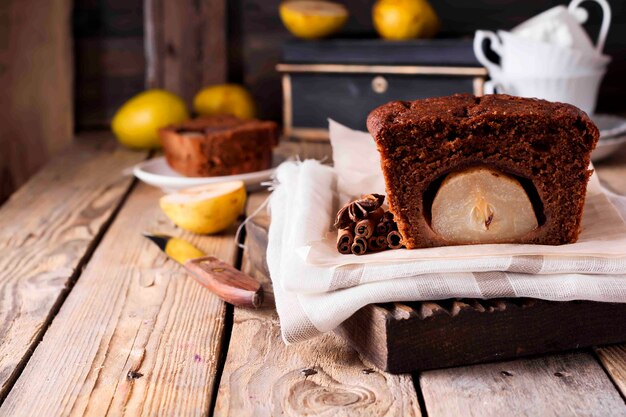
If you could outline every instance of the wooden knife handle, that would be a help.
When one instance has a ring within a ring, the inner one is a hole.
[[[184,266],[199,283],[210,290],[224,301],[236,306],[257,308],[261,306],[263,302],[263,290],[260,284],[252,277],[240,271],[228,264],[213,256],[208,256],[187,261]]]

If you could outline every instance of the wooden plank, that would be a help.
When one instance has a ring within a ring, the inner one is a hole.
[[[186,237],[202,249],[231,263],[235,260],[237,249],[233,239],[234,227],[217,236],[192,236],[175,228],[158,207],[159,190],[140,184],[132,193],[109,230],[1,408],[0,415],[13,415],[205,415],[208,411],[223,337],[225,304],[186,274],[181,266],[170,260],[139,233],[148,230]]]
[[[200,40],[202,47],[202,61],[201,65],[202,71],[201,81],[201,86],[205,86],[215,84],[222,83],[228,80],[228,47],[227,26],[229,22],[227,18],[227,0],[205,0],[200,3],[201,26],[200,33]]]
[[[81,266],[132,182],[132,178],[124,175],[123,170],[143,160],[147,153],[122,150],[106,134],[106,137],[87,137],[71,145],[11,197],[0,210],[0,317],[0,332],[2,339],[0,346],[0,399],[5,396],[9,387],[40,338],[58,304],[64,299],[66,291],[73,283]]]
[[[426,372],[418,380],[423,393],[426,409],[429,417],[457,416],[498,416],[502,415],[539,416],[626,416],[626,405],[602,369],[591,355],[586,353],[555,355],[532,359]]]
[[[48,161],[51,155],[63,148],[71,141],[73,132],[72,56],[70,26],[71,0],[62,0],[50,2],[43,0],[5,0],[0,3],[0,103],[0,124],[2,131],[0,138],[0,203],[5,200],[12,191],[21,185]]]
[[[276,67],[277,71],[289,73],[335,73],[340,74],[344,73],[387,74],[412,75],[440,75],[463,76],[486,76],[488,71],[484,68],[464,67],[421,66],[379,65],[330,64],[278,64]]]
[[[285,41],[293,37],[282,24],[278,11],[281,0],[231,0],[231,4],[235,4],[238,21],[235,38],[238,42],[238,55],[234,56],[231,65],[237,65],[241,70],[241,79],[250,90],[257,102],[261,104],[258,109],[259,117],[265,119],[280,120],[281,108],[281,93],[280,74],[275,70],[275,66],[282,58],[282,46]]]
[[[144,4],[144,0],[108,0],[104,1],[96,0],[73,0],[73,13],[72,20],[73,32],[76,39],[97,38],[108,40],[118,38],[141,36],[143,32]]]
[[[621,391],[622,396],[626,398],[626,344],[620,344],[622,345],[617,345],[595,348],[595,352],[607,372],[617,388]]]
[[[373,369],[372,365],[361,360],[356,352],[349,348],[345,342],[334,334],[327,334],[315,340],[287,347],[281,339],[278,318],[272,306],[257,310],[235,309],[233,327],[228,354],[218,393],[214,416],[273,416],[278,415],[363,416],[417,416],[421,415],[411,375],[390,375]],[[260,269],[251,267],[248,251],[244,251],[244,269],[258,278],[263,284],[267,294],[271,294],[271,285]],[[266,194],[254,194],[249,201],[248,212],[254,211],[266,198]],[[266,222],[261,213],[255,222]]]
[[[163,53],[164,49],[163,26],[163,13],[161,0],[144,0],[144,36],[143,34],[146,62],[146,86],[149,88],[157,88],[163,86]]]
[[[134,37],[94,38],[84,38],[75,40],[74,46],[81,70],[76,74],[76,78],[83,82],[77,86],[77,90],[82,87],[88,87],[87,83],[96,80],[100,81],[99,87],[104,90],[107,85],[103,85],[106,79],[118,77],[133,77],[144,74],[145,68],[143,37],[138,36]]]
[[[169,1],[165,0],[162,2],[163,8],[162,16],[164,20],[162,24],[164,45],[162,47],[164,52],[160,55],[163,59],[163,82],[162,87],[181,96],[190,105],[194,94],[199,89],[202,70],[201,65],[201,46],[197,38],[198,16],[194,0]]]

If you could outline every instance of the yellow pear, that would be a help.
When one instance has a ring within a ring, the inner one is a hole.
[[[160,206],[164,213],[178,226],[185,230],[199,234],[210,234],[219,232],[229,227],[238,217],[242,213],[246,199],[245,185],[241,180],[194,187],[163,196],[160,200]]]
[[[285,26],[294,36],[305,39],[320,39],[331,35],[339,31],[343,26],[347,20],[349,15],[347,10],[343,5],[328,1],[295,0],[281,3],[279,10],[280,16]]]
[[[112,121],[112,129],[120,143],[131,148],[140,149],[157,148],[161,146],[157,130],[171,124],[176,124],[187,120],[189,116],[185,103],[181,98],[165,90],[153,89],[141,93],[128,100],[116,113]]]
[[[434,10],[427,0],[378,0],[374,5],[372,9],[372,17],[375,29],[383,39],[394,40],[404,40],[416,38],[430,38],[436,35],[440,26],[440,21]]]
[[[253,97],[247,89],[240,85],[234,84],[221,84],[207,87],[198,92],[194,98],[193,103],[194,111],[201,115],[222,115],[226,114],[233,115],[242,119],[252,119],[256,117],[256,108]]]
[[[450,242],[461,244],[472,244],[513,242],[537,228],[538,222],[531,201],[524,188],[516,178],[487,167],[474,167],[465,170],[452,173],[445,178],[435,196],[431,210],[431,226],[435,232]]]

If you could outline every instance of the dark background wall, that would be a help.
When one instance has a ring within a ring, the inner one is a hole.
[[[146,72],[143,45],[145,15],[142,0],[75,0],[74,25],[76,57],[76,100],[77,128],[82,129],[104,127],[117,107],[127,98],[143,89]],[[280,0],[229,0],[227,29],[229,37],[228,49],[229,79],[235,82],[242,82],[249,86],[261,106],[261,117],[279,120],[281,113],[280,79],[274,68],[281,57],[281,44],[292,36],[283,27],[277,12]],[[431,3],[438,13],[443,23],[442,36],[471,37],[475,29],[509,29],[530,17],[557,4],[567,4],[561,1],[523,0],[432,0]],[[614,57],[602,87],[598,111],[610,112],[625,111],[626,105],[622,99],[626,94],[626,84],[621,80],[626,74],[626,1],[610,0],[613,12],[613,22],[608,38],[606,52]],[[370,13],[374,0],[343,0],[352,16],[340,37],[375,37]],[[600,8],[592,2],[584,2],[585,7],[591,12],[589,30],[595,38],[599,25]]]
[[[142,0],[75,0],[73,15],[74,47],[75,51],[75,85],[76,125],[78,129],[100,128],[106,126],[116,108],[128,98],[144,89],[146,73],[144,51],[144,17]]]
[[[74,120],[73,115],[74,104],[72,99],[73,79],[73,63],[72,35],[70,30],[71,0],[0,0],[0,92],[0,181],[0,204],[43,165],[49,157],[60,150],[72,140]]]

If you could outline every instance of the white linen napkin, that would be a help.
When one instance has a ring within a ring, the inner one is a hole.
[[[353,131],[330,120],[331,142],[335,159],[333,168],[312,160],[284,163],[276,171],[277,184],[270,200],[271,218],[267,258],[284,340],[288,343],[298,342],[333,329],[359,309],[369,303],[465,298],[529,297],[561,301],[579,299],[612,302],[626,302],[626,197],[604,192],[595,174],[590,182],[583,221],[583,232],[577,244],[557,246],[500,244],[407,250],[395,250],[360,256],[337,254],[331,225],[339,203],[365,192],[380,192],[379,188],[384,186],[376,149],[367,133]],[[357,148],[360,158],[341,157],[352,153]]]

